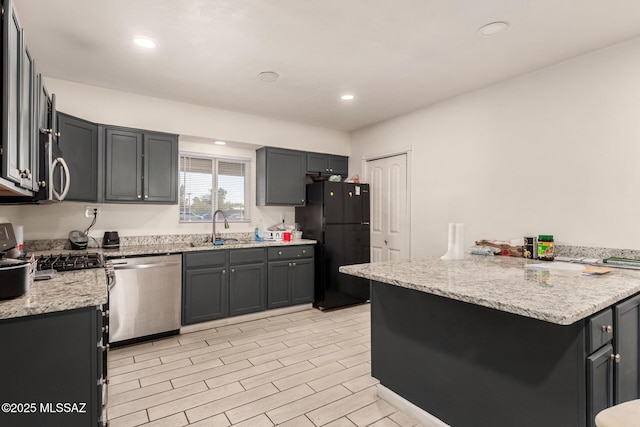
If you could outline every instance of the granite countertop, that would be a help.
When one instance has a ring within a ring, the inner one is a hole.
[[[105,269],[100,268],[63,272],[59,273],[51,280],[34,281],[27,293],[17,298],[0,301],[0,320],[47,313],[101,305],[107,303],[107,290]]]
[[[617,268],[607,274],[596,276],[582,275],[585,266],[555,261],[546,263],[519,258],[499,256],[492,257],[468,255],[464,260],[444,261],[437,258],[416,259],[345,266],[340,267],[340,272],[449,298],[562,325],[572,324],[622,300],[640,292],[640,271]],[[549,270],[532,270],[524,267],[528,264],[544,264]]]
[[[92,306],[99,306],[107,302],[107,295],[106,274],[103,268],[58,272],[55,278],[49,280],[35,281],[27,292],[23,296],[8,300],[0,300],[0,320],[18,317],[73,309]],[[216,246],[205,242],[195,244],[180,242],[123,246],[117,249],[90,248],[80,251],[76,251],[68,249],[49,249],[37,250],[29,253],[36,256],[41,255],[75,253],[101,253],[106,259],[131,256],[179,253],[195,251],[294,246],[315,244],[316,240],[302,239],[298,239],[291,241],[258,241],[250,240],[228,241],[223,245]]]

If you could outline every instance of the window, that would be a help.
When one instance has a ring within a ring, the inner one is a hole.
[[[241,222],[250,220],[247,209],[249,192],[248,180],[249,159],[237,159],[218,157],[212,157],[200,154],[180,153],[179,222],[211,222],[213,212],[220,208],[229,222]],[[218,221],[222,219],[218,214]]]

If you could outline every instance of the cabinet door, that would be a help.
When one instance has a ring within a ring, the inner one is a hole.
[[[267,148],[265,153],[264,166],[258,169],[258,174],[263,176],[258,176],[258,192],[264,192],[263,198],[259,193],[257,199],[258,205],[282,205],[297,206],[304,205],[305,201],[305,153],[300,151]]]
[[[144,189],[143,196],[145,202],[166,203],[177,203],[178,159],[178,143],[177,136],[173,135],[151,134],[144,134]]]
[[[219,267],[215,268],[207,268],[186,270],[184,278],[183,311],[183,324],[190,324],[227,317],[229,313],[229,288],[228,277],[226,267]]]
[[[24,31],[22,31],[21,40],[21,54],[20,97],[20,127],[18,145],[18,164],[20,175],[20,186],[31,191],[38,188],[35,186],[37,173],[37,160],[36,156],[37,144],[37,136],[35,133],[35,122],[36,118],[35,103],[35,92],[34,94],[36,72],[35,69],[35,62],[25,42]]]
[[[231,316],[266,310],[266,269],[264,263],[246,265],[234,266],[230,266],[229,303]]]
[[[340,156],[330,155],[329,158],[329,172],[334,175],[340,175],[344,177],[348,175],[348,157],[344,156]]]
[[[290,279],[291,261],[276,261],[268,263],[268,275],[267,286],[268,290],[267,295],[267,308],[271,309],[290,305]]]
[[[306,155],[306,167],[307,173],[313,174],[318,173],[324,173],[329,171],[329,157],[327,154],[307,152]]]
[[[615,376],[615,391],[614,396],[616,404],[636,399],[640,397],[640,370],[638,353],[640,348],[640,295],[639,295],[615,306],[614,313],[614,349],[616,354],[620,356],[619,362],[614,364]]]
[[[314,290],[314,260],[311,258],[309,259],[296,260],[292,262],[293,266],[291,272],[292,276],[291,285],[291,304],[298,304],[313,302]]]
[[[587,358],[587,389],[588,393],[587,400],[587,427],[595,427],[594,419],[597,413],[606,408],[613,405],[613,371],[611,355],[613,354],[613,347],[608,344]]]
[[[63,113],[59,113],[57,117],[60,136],[58,141],[72,178],[69,190],[65,200],[97,202],[98,198],[99,155],[98,136],[98,125]]]
[[[2,176],[7,179],[19,183],[21,179],[19,169],[19,151],[20,123],[21,115],[20,110],[21,104],[20,100],[21,64],[21,28],[13,7],[13,1],[4,1],[4,7],[7,18],[3,27],[3,64],[4,68],[3,77],[3,152]]]
[[[106,153],[105,188],[105,201],[142,201],[142,159],[143,141],[142,134],[118,129],[107,128],[105,137]]]

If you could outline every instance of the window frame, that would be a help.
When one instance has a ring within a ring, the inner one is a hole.
[[[230,156],[198,152],[179,151],[179,166],[178,170],[179,174],[178,193],[178,222],[181,224],[194,224],[211,223],[213,219],[188,220],[180,218],[180,213],[183,206],[180,202],[180,188],[183,184],[182,176],[183,172],[182,167],[182,158],[195,158],[212,161],[212,188],[216,189],[215,195],[212,193],[212,210],[211,214],[218,209],[217,205],[218,201],[217,193],[219,176],[219,162],[240,163],[245,165],[244,184],[244,218],[240,219],[226,218],[229,223],[251,223],[251,211],[250,207],[251,195],[251,173],[252,159],[248,157]],[[218,214],[215,222],[223,222],[224,220]]]

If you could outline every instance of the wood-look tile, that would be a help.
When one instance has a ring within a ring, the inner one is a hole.
[[[202,345],[195,348],[187,349],[188,345],[177,348],[174,353],[160,356],[161,363],[169,363],[176,360],[193,357],[205,354],[211,355],[216,352],[232,348],[231,344],[227,342],[223,342],[212,345],[207,345],[206,342],[202,341]],[[217,357],[212,357],[207,360],[209,360]]]
[[[285,390],[294,387],[298,385],[307,383],[315,379],[324,377],[326,376],[345,369],[340,363],[332,363],[330,364],[315,368],[277,380],[273,381],[273,384],[280,390]]]
[[[274,425],[265,414],[260,414],[260,415],[239,423],[235,424],[234,423],[234,427],[270,427]]]
[[[177,361],[166,364],[161,364],[157,366],[137,370],[118,375],[113,375],[109,374],[110,384],[118,384],[136,379],[139,379],[172,370],[191,365],[190,359],[182,359]]]
[[[302,361],[321,356],[335,352],[340,351],[339,347],[333,344],[318,348],[317,348],[304,352],[293,355],[291,355],[279,360],[285,365],[289,365],[301,362]]]
[[[387,417],[392,420],[401,427],[416,427],[416,426],[420,427],[421,425],[419,422],[410,416],[400,411],[395,412]]]
[[[190,427],[227,427],[231,425],[230,421],[227,418],[224,414],[219,414],[212,417],[193,423],[189,424]]]
[[[267,416],[276,424],[280,424],[284,422],[295,418],[352,394],[350,391],[341,385],[339,385],[320,392],[314,393],[308,396],[289,403],[272,410],[266,412]]]
[[[378,421],[397,411],[397,409],[385,401],[380,399],[346,416],[359,427],[365,427]]]
[[[338,351],[332,352],[321,356],[315,357],[309,359],[310,362],[317,366],[321,366],[329,363],[351,357],[368,351],[368,349],[361,345],[357,345],[352,347],[347,347]]]
[[[117,418],[111,419],[110,417],[109,423],[109,427],[132,427],[141,425],[149,421],[147,415],[146,411],[142,410]]]
[[[267,372],[249,377],[240,381],[243,386],[247,390],[258,386],[276,381],[315,368],[315,366],[308,361],[304,361],[299,363],[272,370]]]
[[[147,387],[138,388],[117,394],[109,396],[109,405],[113,406],[142,398],[173,389],[172,385],[170,381],[167,381],[160,383]]]
[[[250,358],[249,360],[253,365],[264,363],[270,361],[284,358],[292,355],[311,350],[314,348],[309,345],[305,343],[292,347],[286,347],[286,344],[283,349],[265,354],[264,354]]]
[[[370,376],[370,305],[362,305],[324,312],[309,308],[262,318],[247,316],[194,329],[188,333],[159,340],[115,349],[109,353],[110,379],[108,417],[112,427],[145,426],[177,426],[188,425],[194,427],[228,427],[253,427],[279,425],[285,427],[352,427],[356,426],[397,427],[417,427],[418,422],[377,397],[375,385],[379,382]]]
[[[162,358],[166,356],[178,353],[182,353],[191,350],[207,346],[207,343],[204,341],[198,341],[189,344],[174,346],[167,348],[158,349],[155,351],[133,356],[136,363],[155,358]]]
[[[109,418],[116,418],[142,410],[145,410],[151,407],[176,400],[188,396],[203,392],[208,390],[207,386],[203,383],[198,383],[177,389],[173,389],[142,398],[125,402],[115,405],[109,405],[108,412]]]
[[[309,419],[317,425],[320,426],[347,415],[357,410],[374,402],[378,399],[376,393],[375,387],[369,388],[353,394],[342,399],[310,412],[306,414]]]
[[[280,350],[287,348],[287,346],[281,343],[277,343],[264,347],[260,347],[242,352],[233,354],[226,356],[221,357],[221,359],[225,364],[234,362],[240,360],[247,360],[253,357],[262,355]]]
[[[185,366],[152,374],[140,378],[141,387],[144,387],[161,382],[178,378],[218,367],[224,365],[220,359],[215,359],[199,364],[189,364]],[[165,365],[178,362],[171,362]]]
[[[214,359],[218,359],[230,355],[244,352],[250,350],[260,348],[259,344],[255,343],[249,343],[236,347],[230,346],[226,346],[222,349],[217,349],[218,345],[222,345],[225,343],[219,343],[202,349],[195,355],[189,356],[189,359],[195,364],[202,363]]]
[[[240,381],[253,376],[258,375],[272,371],[276,369],[282,368],[282,364],[278,361],[271,361],[260,365],[253,366],[240,370],[236,371],[207,380],[206,381],[207,387],[213,388],[231,382]]]
[[[278,426],[283,427],[317,427],[305,416],[303,415],[298,417],[280,424],[278,424]]]
[[[366,374],[370,375],[370,367],[366,364],[356,365],[356,366],[333,373],[308,382],[306,383],[317,392],[327,389],[336,385],[341,384]]]
[[[264,413],[272,409],[277,408],[309,395],[314,394],[313,390],[305,384],[277,393],[224,412],[233,424],[234,424]]]
[[[170,381],[174,388],[180,387],[200,381],[204,381],[223,375],[233,372],[248,368],[253,365],[246,360],[236,362],[226,365],[222,364],[213,368],[200,370],[189,374],[171,378]],[[194,365],[195,366],[199,366],[204,364]]]
[[[277,388],[271,384],[266,384],[250,390],[212,402],[185,411],[188,418],[191,423],[205,419],[224,412],[233,408],[247,404],[278,392]]]
[[[118,394],[121,393],[140,388],[139,380],[135,379],[130,381],[129,381],[118,384],[112,384],[110,383],[107,389],[109,398]]]
[[[166,417],[173,414],[181,413],[189,409],[212,402],[214,402],[223,398],[237,394],[245,390],[237,382],[224,385],[216,388],[193,394],[158,405],[147,408],[147,412],[150,420],[154,420]]]
[[[145,424],[145,427],[178,427],[187,426],[189,423],[184,413],[178,413],[165,418],[159,419],[155,421]]]
[[[370,375],[370,366],[367,364],[363,364],[368,367],[366,374],[348,381],[341,383],[353,393],[378,384],[380,382],[375,378]]]
[[[108,367],[109,375],[117,376],[123,374],[151,367],[160,365],[162,364],[159,358],[155,358],[153,359],[149,359],[145,361],[137,363],[126,364],[118,366],[113,367],[110,363]]]

